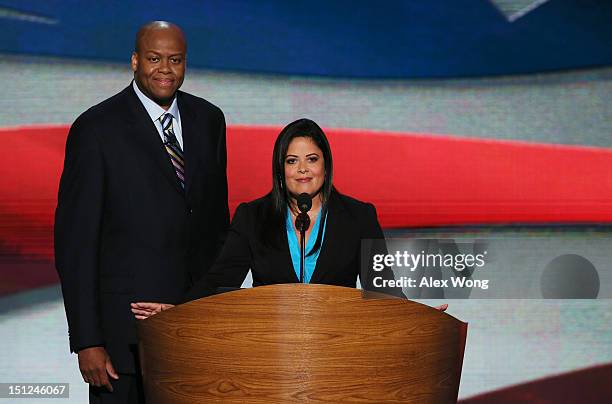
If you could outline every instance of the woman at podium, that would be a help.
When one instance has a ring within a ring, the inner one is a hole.
[[[239,288],[250,268],[254,286],[300,282],[355,287],[359,275],[363,289],[403,296],[399,288],[375,288],[373,281],[374,276],[392,280],[394,274],[388,269],[373,274],[371,260],[374,253],[386,253],[383,233],[379,224],[374,206],[339,193],[333,185],[333,161],[330,146],[322,129],[312,120],[300,119],[285,126],[275,141],[272,166],[273,183],[271,191],[263,197],[247,203],[240,204],[236,210],[224,245],[216,262],[208,272],[188,293],[185,300],[192,300],[215,293],[218,288]],[[304,242],[305,252],[303,268],[301,262],[301,237],[296,220],[301,213],[297,201],[306,193],[312,204],[307,213]],[[156,303],[132,303],[132,310],[138,319],[145,318],[173,305]],[[362,249],[362,241],[368,245]]]

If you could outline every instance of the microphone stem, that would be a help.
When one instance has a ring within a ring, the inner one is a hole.
[[[305,232],[303,228],[303,226],[300,230],[301,238],[301,244],[300,265],[300,283],[304,283],[305,255]]]

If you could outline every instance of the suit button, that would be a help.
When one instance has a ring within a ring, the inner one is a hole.
[[[193,209],[191,208],[189,208],[188,211],[189,214],[193,214]]]

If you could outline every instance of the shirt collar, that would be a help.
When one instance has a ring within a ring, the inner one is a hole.
[[[143,93],[139,88],[134,80],[132,83],[134,91],[141,102],[145,108],[150,117],[152,121],[158,120],[163,114],[167,113],[171,113],[174,118],[178,120],[179,116],[176,94],[171,105],[167,111],[165,110],[152,100]]]

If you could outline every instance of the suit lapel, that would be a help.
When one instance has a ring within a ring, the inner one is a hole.
[[[340,229],[347,229],[351,228],[351,222],[347,223],[345,212],[341,205],[338,202],[336,194],[334,190],[330,196],[330,200],[328,204],[327,221],[324,238],[320,253],[311,279],[311,283],[317,283],[321,274],[322,268],[334,268],[334,254],[341,250],[341,245],[345,236]]]
[[[180,91],[178,94],[178,105],[181,117],[181,124],[183,140],[183,148],[185,159],[185,193],[188,194],[192,184],[194,176],[197,171],[200,160],[198,157],[198,150],[200,150],[200,140],[198,135],[197,120],[196,115],[184,98]]]
[[[152,158],[160,169],[163,175],[179,193],[184,193],[179,182],[175,171],[160,137],[156,127],[146,110],[136,95],[131,85],[124,90],[128,103],[128,107],[126,110],[126,119],[131,129],[129,134]]]
[[[299,277],[296,273],[293,264],[293,262],[289,248],[288,236],[287,235],[287,230],[284,231],[283,238],[283,244],[285,247],[282,252],[282,256],[285,263],[286,264],[282,265],[290,271],[290,277],[293,281],[293,283],[300,283]]]

